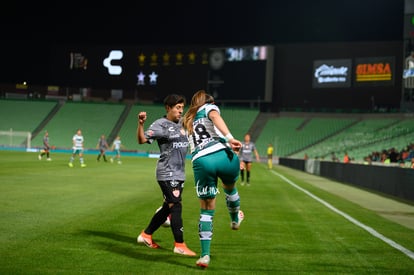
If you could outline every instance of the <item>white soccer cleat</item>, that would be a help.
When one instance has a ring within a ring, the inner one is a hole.
[[[244,215],[243,211],[239,210],[238,217],[238,222],[231,222],[231,229],[234,230],[238,230],[240,227],[241,222],[244,220]]]
[[[207,268],[210,262],[210,256],[208,255],[206,255],[200,258],[196,261],[196,265],[201,267],[203,268]]]

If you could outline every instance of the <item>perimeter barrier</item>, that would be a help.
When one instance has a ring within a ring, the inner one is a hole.
[[[414,202],[414,169],[395,166],[375,165],[342,163],[310,159],[306,160],[301,159],[279,158],[279,164],[285,166],[295,169],[334,180],[342,183],[354,185],[358,187],[402,199]]]

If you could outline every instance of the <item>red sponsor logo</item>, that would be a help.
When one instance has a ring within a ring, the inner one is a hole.
[[[382,62],[384,63],[372,63],[358,64],[356,68],[356,81],[358,82],[377,81],[391,81],[392,79],[392,72],[390,63],[386,62]]]

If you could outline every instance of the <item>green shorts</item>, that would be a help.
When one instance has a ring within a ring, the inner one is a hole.
[[[225,186],[227,184],[229,185],[234,184],[237,180],[239,176],[240,166],[239,158],[233,151],[224,149],[219,151],[200,157],[193,161],[193,167],[196,191],[199,198],[215,198],[218,191],[217,185],[219,177]]]

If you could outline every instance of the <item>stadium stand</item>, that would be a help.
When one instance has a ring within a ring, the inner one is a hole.
[[[220,107],[221,114],[223,118],[226,122],[228,126],[231,131],[233,136],[242,141],[246,133],[250,132],[260,112],[256,109],[241,108],[231,107]],[[254,137],[253,133],[250,134]]]
[[[11,129],[14,131],[21,131],[34,132],[41,123],[44,120],[57,104],[55,101],[37,101],[15,100],[2,99],[0,102],[0,131],[8,131]],[[25,137],[16,137],[12,144],[16,145],[25,143]],[[10,144],[9,137],[4,136],[0,136],[0,144]]]
[[[72,102],[66,102],[54,116],[44,127],[42,130],[48,130],[50,137],[50,143],[58,148],[71,148],[72,144],[72,137],[78,128],[82,129],[85,140],[85,148],[95,148],[98,140],[101,135],[104,134],[108,137],[112,132],[113,129],[126,106],[123,104],[116,104]],[[32,141],[32,146],[42,147],[42,133],[39,133]]]
[[[351,158],[356,162],[362,162],[365,157],[375,152],[379,152],[393,148],[400,151],[414,143],[414,118],[408,115],[400,114],[340,114],[283,112],[275,114],[260,113],[258,109],[224,106],[220,108],[222,115],[235,137],[241,140],[246,132],[251,134],[261,156],[265,157],[268,143],[272,143],[275,147],[275,156],[302,159],[306,153],[310,158],[330,160],[332,151],[341,160],[344,152],[348,152]],[[71,139],[77,128],[81,128],[85,137],[85,148],[94,150],[100,134],[106,134],[109,144],[119,133],[125,150],[135,152],[159,153],[158,145],[152,144],[138,145],[136,138],[137,114],[141,111],[147,111],[149,123],[164,115],[165,111],[163,104],[112,103],[44,101],[2,99],[0,103],[0,130],[5,131],[12,129],[16,131],[32,132],[32,147],[42,147],[42,138],[45,130],[49,131],[51,144],[58,148],[67,149],[71,148]],[[9,138],[4,136],[0,138],[0,146],[9,146]],[[25,137],[16,137],[13,143],[25,144]]]
[[[333,118],[325,118],[291,117],[287,117],[281,116],[281,117],[269,119],[265,125],[262,132],[256,142],[256,145],[261,155],[265,156],[267,144],[272,143],[275,147],[277,157],[278,156],[289,156],[299,151],[303,148],[309,147],[343,130],[356,122],[356,120],[345,118],[341,119]]]
[[[120,129],[119,134],[121,138],[123,144],[126,150],[140,151],[145,152],[152,153],[159,152],[158,146],[155,144],[145,144],[139,145],[137,141],[136,133],[137,127],[137,116],[139,112],[143,111],[147,112],[147,121],[145,125],[145,129],[150,126],[150,123],[161,117],[165,115],[165,109],[162,104],[148,105],[138,104],[133,106],[132,105],[130,112],[126,118],[124,123]]]
[[[368,119],[360,121],[345,131],[341,132],[336,135],[329,138],[311,147],[292,155],[292,157],[302,157],[306,151],[307,155],[312,158],[319,157],[326,157],[333,152],[337,154],[342,153],[349,150],[353,147],[367,143],[373,142],[376,136],[375,131],[376,131],[398,121],[394,119]]]
[[[391,118],[382,117],[378,118],[367,118],[360,121],[356,124],[339,133],[308,148],[303,149],[296,153],[291,155],[291,157],[298,158],[302,158],[305,153],[312,158],[320,158],[330,160],[330,156],[332,152],[337,156],[341,156],[346,152],[355,160],[360,161],[373,152],[391,148],[395,148],[401,150],[409,144],[414,141],[414,119],[400,118]]]

